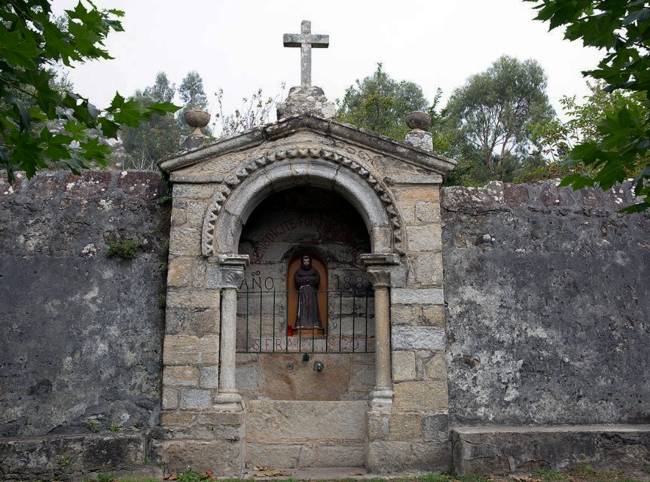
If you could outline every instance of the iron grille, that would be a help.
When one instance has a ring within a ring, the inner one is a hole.
[[[327,294],[327,319],[323,329],[311,328],[293,330],[288,322],[287,292],[275,290],[238,290],[237,353],[374,353],[374,292],[370,289],[361,291],[353,290],[348,291],[336,290],[318,291]]]

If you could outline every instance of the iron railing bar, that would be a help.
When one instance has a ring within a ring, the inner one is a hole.
[[[272,341],[272,351],[274,354],[275,350],[275,340],[276,318],[276,299],[275,288],[273,291],[273,297],[272,318],[273,322]],[[367,340],[366,342],[366,347],[367,345]],[[366,328],[367,330],[367,325]]]
[[[260,289],[260,295],[259,316],[259,348],[258,352],[261,353],[262,351],[262,335],[263,313],[263,293]]]
[[[354,354],[355,350],[355,341],[356,309],[356,293],[357,292],[353,291],[353,302],[352,323],[352,351]]]
[[[366,291],[365,302],[365,347],[364,352],[368,354],[368,294]]]
[[[343,291],[339,292],[339,321],[338,319],[339,325],[339,345],[338,350],[339,354],[341,352],[342,338],[342,300],[343,296],[342,292]]]
[[[246,352],[249,352],[249,295],[247,290],[246,295],[246,335],[245,346]]]

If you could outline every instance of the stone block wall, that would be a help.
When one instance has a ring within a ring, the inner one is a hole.
[[[208,201],[215,187],[208,185],[176,184],[173,189],[173,198],[169,247],[169,261],[167,282],[166,327],[163,348],[163,386],[162,409],[167,410],[188,410],[208,408],[212,405],[218,382],[220,307],[220,289],[210,287],[208,264],[201,255],[200,241],[203,218]]]
[[[443,246],[447,315],[450,418],[456,425],[502,424],[509,425],[532,424],[650,423],[650,298],[647,291],[650,278],[650,213],[623,216],[618,210],[632,201],[631,184],[605,192],[591,188],[575,192],[550,181],[532,185],[489,184],[486,188],[445,187],[442,200]]]
[[[450,450],[448,438],[447,393],[447,377],[445,361],[445,315],[443,301],[443,283],[440,214],[439,207],[439,184],[421,184],[416,179],[410,183],[398,184],[392,187],[405,227],[407,237],[405,263],[407,267],[401,280],[395,272],[391,294],[391,352],[394,399],[390,414],[369,413],[369,466],[376,471],[395,471],[411,469],[434,470],[447,470],[450,462]]]
[[[0,479],[8,480],[18,475],[39,479],[64,479],[81,470],[111,470],[138,465],[152,458],[150,441],[156,438],[159,424],[162,344],[169,212],[165,184],[157,173],[92,171],[76,177],[68,172],[43,172],[29,180],[20,174],[15,185],[7,185],[5,173],[0,173],[0,324],[3,328],[0,355]],[[133,258],[108,255],[112,249]]]
[[[213,410],[219,379],[219,359],[221,294],[215,274],[215,264],[207,261],[201,254],[201,232],[204,214],[216,186],[210,184],[174,184],[173,192],[167,285],[167,300],[166,327],[163,344],[162,413],[161,422],[164,438],[160,445],[163,463],[168,472],[183,471],[189,466],[198,471],[213,470],[225,473],[238,473],[243,463],[243,414],[222,412]]]

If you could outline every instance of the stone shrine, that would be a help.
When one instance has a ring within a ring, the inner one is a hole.
[[[310,22],[303,21],[300,35],[284,35],[284,46],[301,46],[301,82],[278,109],[278,122],[184,152],[160,164],[174,185],[167,299],[169,313],[189,318],[196,312],[208,312],[212,328],[198,336],[190,331],[176,331],[165,335],[162,426],[172,435],[163,443],[165,460],[172,471],[187,466],[216,469],[235,474],[252,467],[365,467],[374,472],[407,469],[447,470],[451,453],[447,428],[447,398],[439,193],[442,180],[456,162],[432,153],[427,114],[415,114],[408,120],[413,129],[403,144],[332,120],[333,109],[320,88],[311,85],[311,47],[327,47],[329,36],[310,34]],[[302,271],[312,274],[312,287],[298,277]],[[306,255],[308,267],[289,268]]]
[[[491,182],[482,188],[440,185],[456,163],[433,153],[429,116],[417,111],[404,119],[411,130],[401,143],[334,121],[334,106],[311,81],[311,48],[327,47],[330,38],[312,33],[309,22],[303,22],[300,34],[285,35],[285,46],[301,48],[301,82],[278,108],[278,121],[228,138],[209,140],[202,133],[210,114],[189,110],[185,117],[195,130],[184,140],[182,152],[160,163],[170,182],[157,172],[90,170],[78,175],[65,171],[42,171],[29,180],[20,172],[12,185],[0,174],[0,319],[3,329],[0,357],[0,480],[43,480],[134,479],[134,472],[155,479],[187,470],[212,471],[216,476],[309,475],[324,468],[343,477],[369,472],[453,471],[457,474],[528,474],[538,469],[621,469],[633,479],[646,478],[650,460],[650,339],[648,281],[650,277],[650,212],[624,215],[619,209],[636,201],[630,182],[608,190],[560,188],[558,179],[529,184]]]

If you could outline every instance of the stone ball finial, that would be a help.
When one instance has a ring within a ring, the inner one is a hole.
[[[415,111],[408,114],[405,119],[407,125],[410,129],[414,129],[427,130],[431,127],[431,119],[430,115],[424,112],[420,111]]]
[[[194,129],[191,135],[194,136],[203,136],[202,129],[206,127],[210,121],[211,115],[207,112],[197,108],[188,108],[183,114],[185,122]]]

